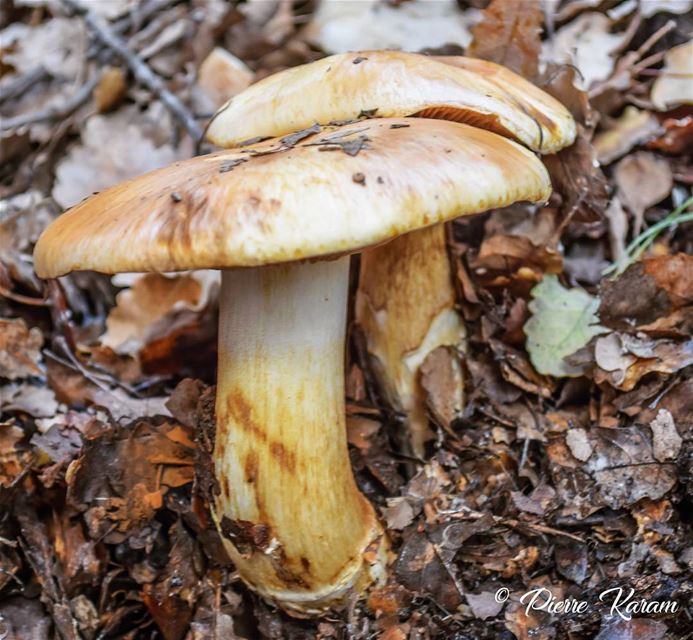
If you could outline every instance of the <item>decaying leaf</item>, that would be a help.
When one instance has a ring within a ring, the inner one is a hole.
[[[666,54],[664,68],[652,87],[651,99],[658,110],[664,111],[683,104],[693,104],[693,45],[693,39],[686,43],[670,49]]]
[[[579,71],[585,88],[589,88],[594,82],[607,79],[614,67],[615,61],[613,55],[623,41],[623,35],[611,33],[612,22],[605,14],[594,12],[587,12],[582,14],[562,28],[557,32],[552,40],[547,41],[544,47],[543,55],[546,59],[575,65]]]
[[[667,161],[649,152],[639,151],[626,157],[617,164],[615,171],[615,177],[620,201],[631,211],[635,218],[634,232],[636,236],[640,231],[645,211],[650,207],[660,202],[670,194],[673,184],[673,178],[671,170]]]
[[[539,57],[541,46],[540,37],[543,21],[543,12],[540,4],[531,0],[494,0],[483,12],[480,22],[472,28],[472,40],[467,50],[467,55],[492,61],[504,65],[528,79],[533,79],[537,76]]]
[[[580,367],[567,364],[565,358],[587,344],[592,337],[604,332],[604,328],[599,325],[596,314],[600,300],[579,289],[567,289],[562,286],[556,277],[548,275],[532,291],[533,300],[529,305],[532,316],[525,325],[524,330],[527,337],[527,347],[532,363],[539,373],[561,377],[579,376],[584,370]]]
[[[413,0],[399,4],[382,3],[377,0],[367,0],[360,2],[322,2],[304,34],[309,41],[318,44],[325,52],[334,53],[374,49],[401,49],[411,51],[419,51],[426,48],[437,48],[449,44],[464,46],[469,42],[470,37],[464,14],[460,13],[455,2],[448,0],[429,2],[422,0]]]
[[[596,136],[593,143],[597,154],[597,159],[601,164],[606,165],[623,156],[635,147],[643,144],[657,135],[661,130],[661,126],[657,118],[650,112],[629,105],[624,110],[622,115],[614,122],[612,127]]]
[[[199,311],[209,303],[210,297],[216,292],[219,281],[219,273],[215,271],[198,271],[187,274],[167,276],[153,273],[137,277],[131,287],[119,293],[116,298],[116,306],[111,310],[106,323],[107,331],[100,339],[102,344],[113,349],[116,353],[135,355],[147,344],[170,333],[176,325],[180,323],[185,311]],[[117,282],[123,282],[122,278],[118,278]]]
[[[40,368],[41,356],[40,350],[43,344],[43,337],[41,332],[37,327],[28,328],[24,320],[0,318],[0,376],[11,380],[42,375],[42,369]]]
[[[664,373],[673,373],[693,363],[693,339],[681,341],[663,339],[655,340],[624,334],[612,333],[595,340],[595,359],[599,369],[595,373],[596,382],[607,381],[613,386],[624,391],[631,391],[645,375],[655,372]]]
[[[143,124],[132,112],[122,112],[112,115],[95,115],[88,119],[83,130],[81,144],[75,145],[70,152],[59,164],[56,170],[56,183],[53,189],[53,198],[64,207],[73,206],[87,196],[132,177],[171,163],[181,156],[168,144],[157,144],[148,136]]]

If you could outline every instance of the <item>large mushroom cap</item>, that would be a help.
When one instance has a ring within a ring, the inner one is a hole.
[[[552,153],[572,143],[576,133],[574,120],[563,105],[518,75],[496,64],[459,57],[434,57],[395,51],[370,51],[335,55],[269,76],[232,98],[215,116],[207,131],[208,139],[219,146],[230,147],[250,138],[282,135],[308,127],[316,122],[321,124],[354,119],[364,114],[380,117],[403,117],[415,115],[463,122],[509,136],[542,153]]]
[[[59,217],[42,235],[34,251],[36,273],[43,277],[56,277],[76,269],[111,273],[126,271],[172,271],[197,268],[247,267],[349,253],[389,240],[401,234],[460,216],[506,205],[519,200],[542,201],[550,195],[550,182],[544,166],[532,152],[501,136],[463,124],[427,119],[373,119],[336,128],[326,128],[295,142],[301,135],[190,159],[130,180],[88,199]]]

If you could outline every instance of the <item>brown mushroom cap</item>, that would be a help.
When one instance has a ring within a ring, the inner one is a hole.
[[[269,76],[232,98],[214,117],[207,131],[208,139],[219,146],[230,147],[252,137],[279,136],[311,126],[315,122],[322,124],[355,119],[365,114],[380,117],[420,116],[463,122],[516,139],[535,151],[552,153],[572,143],[576,133],[575,124],[568,110],[556,100],[518,75],[494,63],[460,57],[434,57],[395,51],[369,51],[335,55]]]
[[[521,200],[544,201],[552,190],[547,172],[536,156],[522,146],[488,131],[453,122],[423,119],[373,119],[336,128],[326,128],[296,142],[297,136],[190,159],[136,178],[97,194],[66,212],[48,227],[37,243],[34,254],[36,272],[43,277],[56,277],[74,270],[91,270],[109,273],[128,271],[172,271],[197,268],[247,267],[350,253],[429,225]]]

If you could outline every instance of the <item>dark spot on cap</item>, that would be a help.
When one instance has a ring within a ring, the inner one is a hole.
[[[365,175],[361,172],[357,172],[352,175],[352,181],[357,184],[364,186],[366,185],[366,179]]]
[[[353,65],[354,64],[358,64],[368,59],[367,57],[359,56],[358,56],[352,60]]]
[[[170,195],[172,201],[177,203],[182,201],[182,197],[180,193],[178,192],[172,192]]]

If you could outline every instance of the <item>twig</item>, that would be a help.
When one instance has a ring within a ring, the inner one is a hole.
[[[62,0],[67,7],[77,14],[82,16],[87,26],[102,43],[121,57],[130,69],[137,80],[151,90],[180,122],[196,143],[202,136],[202,130],[195,121],[194,117],[177,97],[167,89],[162,79],[152,71],[150,67],[137,55],[130,50],[126,42],[91,12],[74,0]]]
[[[26,90],[35,85],[52,76],[43,66],[39,66],[13,79],[7,83],[0,94],[0,105],[8,100],[13,99],[23,94]]]
[[[6,130],[15,129],[23,126],[51,120],[65,118],[87,101],[98,81],[98,75],[95,75],[84,84],[71,96],[66,101],[59,105],[54,105],[42,110],[35,112],[10,118],[0,120],[0,130]]]

